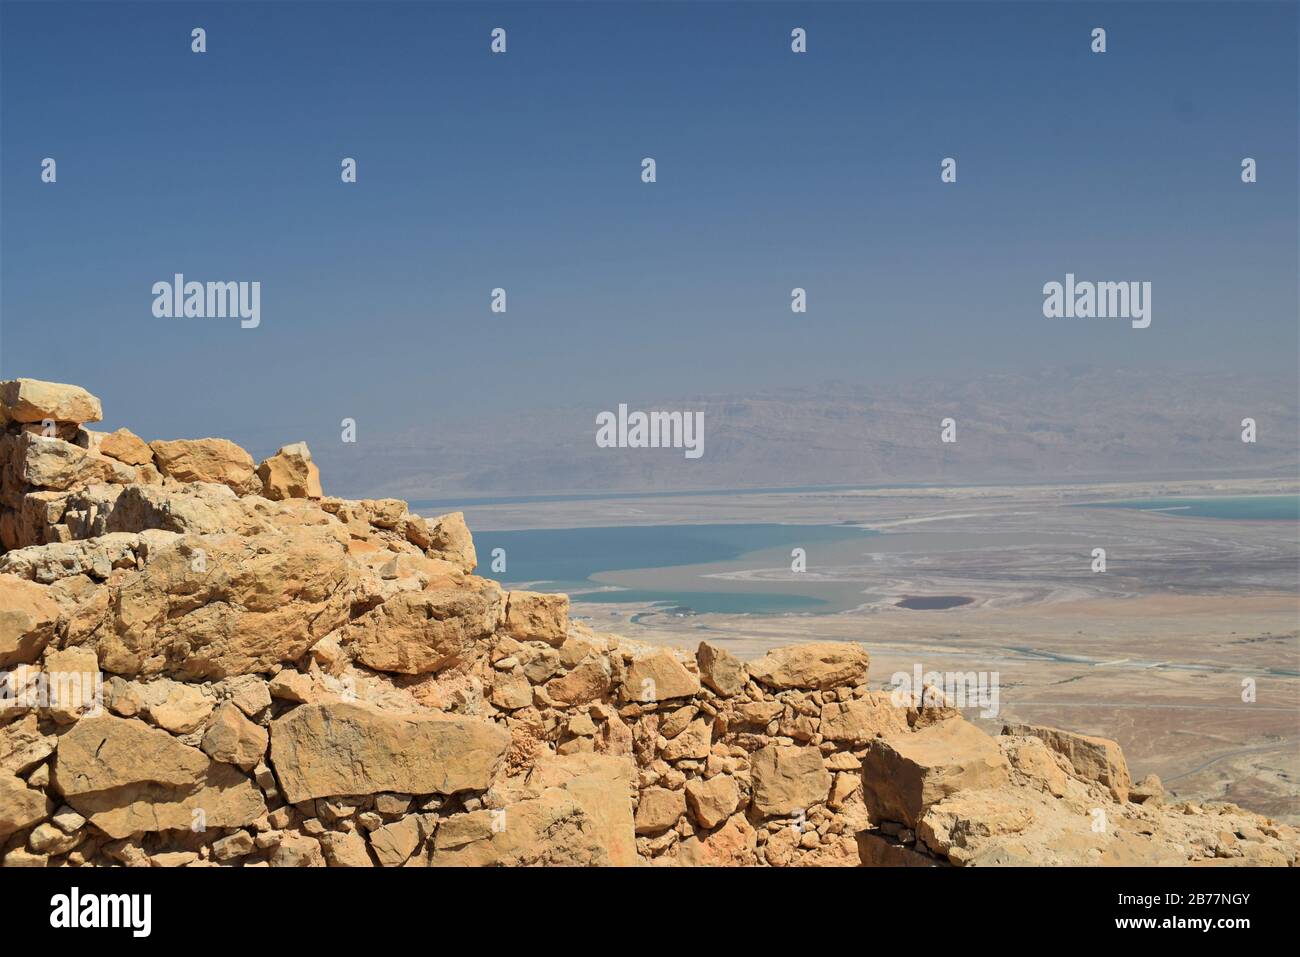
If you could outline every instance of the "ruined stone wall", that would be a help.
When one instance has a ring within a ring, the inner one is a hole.
[[[509,590],[476,575],[474,545],[459,513],[425,520],[400,501],[325,498],[307,447],[292,444],[261,463],[220,438],[145,442],[125,429],[108,435],[85,427],[100,418],[100,401],[77,387],[17,379],[0,386],[0,861],[6,866],[817,865],[937,866],[1021,863],[1295,863],[1295,831],[1229,805],[1164,804],[1157,781],[1133,784],[1115,742],[1048,728],[1015,726],[993,739],[936,696],[908,703],[869,689],[868,651],[855,643],[814,643],[779,649],[749,664],[708,643],[693,654],[644,646],[570,621],[566,597]]]

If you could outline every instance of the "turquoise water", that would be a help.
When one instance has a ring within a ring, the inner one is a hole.
[[[581,601],[654,603],[688,612],[771,614],[827,608],[831,603],[812,596],[763,590],[752,591],[612,589],[591,579],[595,575],[618,571],[733,562],[755,552],[799,546],[805,548],[879,534],[852,526],[759,524],[711,524],[699,525],[629,526],[480,532],[474,536],[482,573],[515,583],[541,583],[542,590],[567,591]],[[492,551],[497,548],[505,549],[507,569],[499,574],[492,571]]]
[[[1274,496],[1230,496],[1199,498],[1157,498],[1096,503],[1080,506],[1090,508],[1123,508],[1160,512],[1173,516],[1196,517],[1235,520],[1281,520],[1300,521],[1300,495],[1278,495]]]

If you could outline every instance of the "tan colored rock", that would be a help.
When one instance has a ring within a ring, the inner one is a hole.
[[[636,866],[637,860],[631,794],[635,779],[636,767],[628,757],[593,754],[576,754],[567,756],[542,757],[528,775],[528,785],[540,789],[561,788],[576,800],[590,820],[589,834],[594,842],[603,848],[608,863],[613,866]]]
[[[1133,803],[1142,804],[1148,804],[1155,806],[1164,803],[1165,793],[1163,785],[1159,777],[1153,773],[1147,775],[1139,782],[1131,786],[1128,797]]]
[[[13,833],[31,826],[45,819],[53,808],[53,804],[43,792],[31,789],[19,778],[6,772],[0,772],[0,838],[4,838]]]
[[[877,737],[908,730],[907,711],[892,704],[886,692],[874,692],[863,698],[826,704],[822,710],[820,732],[824,738],[852,747],[858,747]]]
[[[100,453],[132,466],[151,464],[153,460],[153,453],[148,444],[128,429],[122,428],[106,435],[101,440],[97,448]]]
[[[675,825],[686,811],[685,793],[681,790],[675,791],[660,787],[652,787],[641,790],[635,817],[635,833],[639,835],[659,833]]]
[[[199,783],[211,762],[199,751],[183,744],[171,735],[135,719],[126,719],[106,714],[82,719],[59,739],[53,776],[54,785],[58,792],[70,798],[83,794],[147,782],[179,788],[190,788]]]
[[[1114,740],[1080,734],[1050,727],[1008,723],[1004,728],[1003,734],[1037,737],[1069,761],[1077,776],[1084,780],[1097,782],[1107,786],[1116,800],[1126,802],[1132,781],[1122,750]]]
[[[199,819],[207,827],[242,827],[265,814],[265,802],[255,784],[231,766],[211,763],[202,752],[184,745],[167,733],[136,720],[105,715],[84,718],[60,738],[52,779],[54,788],[96,827],[115,839],[146,831],[189,829]]]
[[[55,422],[81,424],[100,421],[102,417],[101,401],[81,387],[27,378],[19,378],[0,382],[0,426],[16,423],[40,423],[47,419]]]
[[[322,529],[296,528],[274,536],[191,536],[158,549],[142,572],[111,585],[104,619],[93,626],[87,638],[97,649],[103,670],[127,676],[164,674],[183,679],[214,678],[269,671],[273,665],[298,659],[318,640],[348,620],[355,579],[342,544]]]
[[[216,710],[201,743],[201,749],[214,760],[234,765],[245,771],[251,771],[263,760],[269,741],[268,731],[249,721],[233,703],[227,702]]]
[[[226,485],[241,495],[261,491],[261,483],[256,474],[254,461],[248,453],[234,443],[220,437],[203,439],[157,440],[150,444],[156,466],[163,475],[179,482],[202,482]]]
[[[426,531],[420,538],[427,537],[430,543],[426,548],[426,554],[430,557],[451,562],[467,574],[473,572],[478,563],[472,537],[461,512],[453,512],[423,522]]]
[[[44,714],[59,724],[69,724],[79,719],[82,715],[100,713],[103,706],[103,684],[95,653],[87,648],[74,647],[53,651],[47,649],[44,658],[44,672],[47,683],[49,698]]]
[[[600,698],[610,690],[612,683],[612,669],[608,658],[593,654],[583,659],[577,666],[564,675],[553,679],[545,685],[546,692],[552,700],[561,705],[576,705],[587,704]]]
[[[215,705],[197,686],[162,678],[145,686],[145,714],[153,723],[166,730],[179,735],[188,734],[204,726]]]
[[[136,480],[135,469],[109,457],[82,448],[66,440],[37,433],[24,433],[19,435],[0,435],[0,487],[11,500],[28,487],[61,492],[79,490],[96,483],[126,484]]]
[[[984,839],[1016,834],[1024,831],[1034,823],[1033,803],[1012,792],[992,790],[982,790],[955,794],[930,807],[918,823],[916,829],[917,836],[935,853],[945,855],[954,847],[975,849],[982,845]]]
[[[60,614],[59,608],[43,586],[6,574],[0,576],[0,668],[8,668],[14,665],[34,662],[54,635]]]
[[[694,866],[749,866],[754,864],[754,853],[756,842],[756,833],[743,814],[736,814],[705,838],[691,837],[682,842],[678,854],[679,863]]]
[[[500,673],[493,677],[490,699],[495,706],[504,710],[512,711],[527,707],[532,704],[533,698],[532,686],[523,674]]]
[[[519,641],[542,641],[556,647],[564,643],[567,636],[569,603],[568,595],[513,590],[506,597],[504,632]]]
[[[452,794],[460,791],[487,789],[511,744],[508,731],[492,723],[468,718],[384,713],[356,703],[304,704],[271,723],[271,761],[288,802],[296,803],[312,798],[391,791],[412,794]]]
[[[737,695],[744,689],[748,674],[742,662],[724,649],[706,642],[701,642],[697,650],[697,662],[702,682],[722,697],[731,697]]]
[[[376,829],[369,834],[370,848],[381,867],[398,867],[403,865],[415,851],[423,839],[419,820],[414,816],[409,816],[398,821]]]
[[[313,463],[310,452],[304,441],[281,447],[276,454],[265,459],[257,468],[257,474],[262,484],[261,491],[264,497],[274,500],[297,498],[319,499],[323,497],[318,466]]]
[[[435,673],[448,667],[477,661],[486,651],[484,640],[494,629],[500,613],[502,594],[494,582],[474,578],[459,587],[439,587],[397,594],[352,622],[346,630],[346,641],[355,648],[357,661],[375,670],[405,674]]]
[[[749,665],[750,675],[766,686],[777,689],[809,689],[824,690],[845,686],[856,686],[866,681],[869,665],[869,655],[858,643],[830,642],[812,642],[779,648],[769,652],[760,660]]]
[[[712,829],[730,817],[740,805],[740,794],[733,777],[728,774],[719,774],[707,780],[699,778],[688,780],[685,786],[686,801],[691,814],[698,824],[707,829]]]
[[[647,703],[694,696],[700,689],[699,678],[687,670],[683,664],[669,651],[664,650],[651,653],[635,660],[628,666],[623,685],[623,693],[626,700]]]
[[[997,741],[1013,769],[1032,781],[1034,786],[1057,797],[1063,797],[1067,792],[1068,775],[1061,765],[1068,763],[1039,738],[1002,735]]]
[[[820,751],[813,747],[769,745],[752,754],[751,769],[753,782],[752,807],[757,814],[764,817],[793,815],[825,802],[832,783],[831,775],[825,768]]]
[[[606,866],[612,864],[603,829],[575,796],[562,788],[546,788],[538,797],[521,800],[502,808],[455,815],[444,819],[436,831],[430,861],[431,866]]]
[[[375,866],[368,852],[365,839],[358,833],[335,832],[324,833],[318,840],[329,867],[371,867]]]
[[[55,749],[57,738],[53,731],[53,727],[40,721],[35,713],[28,713],[21,718],[0,727],[0,774],[24,774],[44,761]]]
[[[282,836],[269,860],[270,866],[295,868],[312,867],[326,867],[319,840],[309,836],[290,833]]]
[[[659,753],[665,761],[675,761],[684,759],[695,760],[702,760],[708,757],[711,748],[712,728],[712,721],[706,717],[691,721],[684,730],[666,743]]]
[[[863,762],[863,795],[873,822],[896,821],[913,828],[930,806],[959,791],[995,788],[1007,784],[1009,771],[1006,760],[994,739],[963,719],[953,719],[912,732],[892,734],[869,742]]]

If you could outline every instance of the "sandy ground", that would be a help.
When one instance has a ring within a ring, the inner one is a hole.
[[[847,611],[817,615],[676,615],[646,606],[574,603],[574,613],[600,628],[643,640],[693,649],[703,639],[723,644],[745,659],[761,655],[768,647],[812,639],[861,641],[872,654],[872,684],[887,688],[895,672],[932,671],[997,675],[997,707],[969,708],[967,715],[995,734],[1007,719],[1055,725],[1114,738],[1123,745],[1135,778],[1156,772],[1176,796],[1227,800],[1293,822],[1300,822],[1300,545],[1296,523],[1200,519],[1122,509],[1079,509],[1065,506],[1107,498],[1295,492],[1283,483],[1214,483],[811,493],[608,501],[501,507],[470,514],[471,527],[571,527],[576,525],[731,521],[803,523],[854,522],[882,532],[845,547],[810,550],[808,572],[791,573],[787,553],[760,552],[706,568],[629,570],[598,576],[602,582],[638,588],[753,589],[833,595]],[[963,595],[974,600],[961,608],[922,612],[895,606],[906,595]],[[1107,549],[1107,571],[1092,572],[1094,547]]]

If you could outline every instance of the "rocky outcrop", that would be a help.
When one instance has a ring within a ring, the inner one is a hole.
[[[1152,776],[1134,786],[1117,743],[1053,728],[1009,725],[999,738],[987,736],[939,698],[904,708],[868,685],[869,655],[855,642],[816,642],[777,650],[746,664],[714,642],[691,653],[648,647],[571,621],[566,596],[503,588],[477,575],[474,543],[459,512],[425,519],[396,499],[347,500],[325,496],[305,445],[287,445],[255,467],[243,449],[219,439],[146,442],[126,429],[104,434],[85,428],[101,414],[98,399],[73,386],[18,380],[0,385],[0,858],[5,866],[122,866],[424,867],[473,865],[926,866],[1033,864],[1295,864],[1299,850],[1294,830],[1228,804],[1172,803]]]

